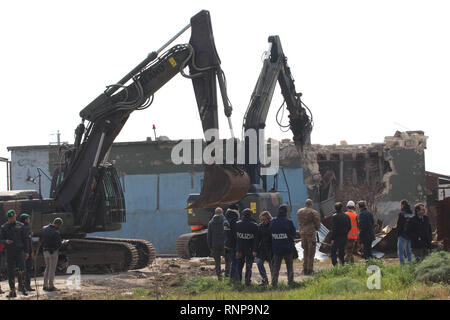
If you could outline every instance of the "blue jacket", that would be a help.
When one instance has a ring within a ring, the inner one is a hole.
[[[62,241],[59,230],[54,226],[50,224],[42,228],[40,239],[40,240],[42,244],[43,250],[47,250],[51,253],[52,253],[57,250],[61,247]]]
[[[225,240],[225,248],[231,249],[235,249],[236,247],[236,224],[238,220],[238,216],[239,217],[237,212],[233,210],[227,210],[225,217],[226,218],[224,222]]]
[[[296,232],[296,230],[292,220],[288,219],[286,214],[279,213],[277,217],[272,219],[270,222],[269,228],[272,236],[272,253],[276,255],[282,255],[287,254],[293,252],[294,244],[294,239]]]
[[[258,231],[258,225],[252,220],[251,216],[243,216],[241,220],[236,223],[236,234],[237,238],[236,245],[236,252],[242,252],[243,256],[251,256],[253,252],[256,252],[257,239]]]

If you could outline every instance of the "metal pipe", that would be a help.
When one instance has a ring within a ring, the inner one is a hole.
[[[102,132],[102,133],[99,144],[94,161],[92,167],[96,167],[98,162],[99,157],[102,147],[104,141],[105,133],[106,132]]]
[[[131,71],[117,83],[119,86],[111,86],[106,89],[104,93],[105,94],[110,96],[119,89],[120,84],[121,85],[125,85],[126,81],[127,82],[140,71],[150,62],[156,59],[159,53],[163,50],[171,43],[183,33],[192,25],[189,24],[185,27],[167,42],[159,49],[155,52],[151,52],[147,57]]]
[[[231,133],[232,138],[234,139],[235,137],[232,124],[231,119],[231,117],[227,117],[229,126]]]
[[[191,25],[190,23],[187,25],[182,29],[174,36],[159,49],[155,52],[158,54],[161,52],[176,39],[188,29],[192,26]]]
[[[9,186],[9,190],[12,190],[13,188],[12,173],[12,165],[11,167],[12,162],[10,161],[7,162],[9,169],[9,180],[8,178]]]
[[[7,183],[7,191],[11,190],[10,189],[9,182],[10,177],[9,176],[9,163],[7,160],[6,165],[6,169],[7,173],[6,171]]]

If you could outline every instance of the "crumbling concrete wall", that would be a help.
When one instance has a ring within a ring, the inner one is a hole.
[[[407,200],[412,204],[420,202],[426,203],[426,181],[424,152],[427,138],[422,131],[408,131],[406,132],[398,132],[392,137],[385,137],[385,158],[389,163],[391,170],[385,174],[383,181],[385,186],[382,193],[377,200],[377,209],[380,216],[384,222],[392,227],[396,227],[397,217],[399,212],[400,206],[399,202],[403,199]]]
[[[318,203],[341,201],[345,203],[349,200],[366,200],[370,208],[384,224],[395,226],[399,209],[399,203],[402,199],[406,199],[413,203],[426,201],[426,181],[424,157],[424,151],[427,137],[420,131],[409,131],[407,132],[396,132],[394,136],[385,138],[384,143],[375,143],[364,145],[348,145],[344,141],[339,145],[312,145],[305,148],[302,158],[305,182],[308,188],[308,196]]]

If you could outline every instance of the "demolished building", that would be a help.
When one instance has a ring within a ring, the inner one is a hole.
[[[427,138],[422,131],[408,131],[406,132],[396,132],[394,136],[385,137],[384,142],[380,143],[349,145],[343,141],[340,145],[312,145],[305,150],[303,165],[305,180],[309,196],[317,203],[321,204],[320,209],[325,217],[332,213],[334,203],[338,201],[345,203],[349,200],[366,200],[368,207],[383,224],[395,227],[399,208],[399,203],[403,198],[413,203],[426,202],[426,179],[424,153]]]
[[[316,202],[324,217],[328,216],[335,201],[341,201],[365,199],[383,225],[395,226],[400,200],[407,199],[412,202],[426,201],[426,176],[424,158],[427,137],[420,131],[396,132],[393,137],[386,137],[384,142],[362,145],[322,145],[314,144],[305,148],[302,159],[297,151],[292,140],[283,140],[280,146],[280,170],[278,176],[267,176],[267,186],[277,185],[285,201],[291,204],[293,213],[304,206],[304,202],[309,196]],[[151,241],[158,253],[174,253],[176,240],[179,235],[190,232],[187,222],[186,201],[189,193],[197,193],[201,191],[203,166],[196,164],[187,164],[175,165],[171,160],[171,150],[179,142],[166,139],[150,140],[144,141],[114,143],[109,157],[119,172],[124,191],[127,211],[127,221],[122,226],[121,230],[100,235],[127,238],[133,237]],[[11,181],[12,189],[41,190],[44,197],[49,197],[50,182],[45,175],[51,178],[51,174],[59,162],[59,149],[65,146],[27,146],[7,147],[11,154]],[[298,229],[297,220],[294,214],[294,224]],[[38,176],[38,168],[43,174]]]

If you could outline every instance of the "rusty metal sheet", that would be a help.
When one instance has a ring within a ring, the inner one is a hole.
[[[247,194],[250,186],[250,179],[247,173],[236,166],[226,165],[220,165],[214,164],[205,166],[203,185],[200,195],[188,208],[209,208],[231,204],[238,202]]]

